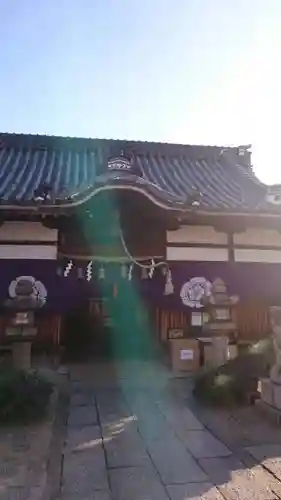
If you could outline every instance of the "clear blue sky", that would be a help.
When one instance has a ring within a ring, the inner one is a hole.
[[[253,144],[253,156],[258,176],[266,182],[281,182],[280,142],[281,92],[281,66],[278,55],[281,50],[281,0],[0,0],[0,26],[1,74],[0,80],[1,102],[0,131],[93,137],[124,138],[143,140],[209,144]]]

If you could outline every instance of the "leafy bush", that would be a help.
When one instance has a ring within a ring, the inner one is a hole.
[[[199,375],[195,382],[193,393],[195,397],[205,403],[208,403],[212,405],[223,406],[230,406],[234,404],[242,404],[245,399],[245,395],[243,387],[234,375],[232,375],[221,373],[222,366],[218,369],[211,369],[207,372]]]
[[[19,371],[12,368],[1,368],[0,373],[0,422],[8,424],[13,423],[22,423],[24,424],[41,417],[45,414],[53,388],[51,383],[35,372],[29,372]]]
[[[245,352],[234,359],[230,360],[225,364],[217,368],[213,368],[201,374],[196,378],[193,393],[195,397],[202,401],[213,405],[224,406],[236,405],[245,403],[249,395],[257,392],[258,382],[261,378],[268,376],[270,366],[274,357],[272,350],[272,344],[269,338],[257,343]]]

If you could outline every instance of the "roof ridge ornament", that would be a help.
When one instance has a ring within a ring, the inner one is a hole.
[[[245,146],[239,146],[238,149],[237,154],[238,152],[238,156],[243,156],[251,152],[249,150],[251,147],[251,145],[245,145],[247,146],[243,145]]]
[[[220,147],[219,155],[221,156],[225,154],[226,153],[234,153],[232,152],[236,150],[236,154],[239,156],[244,156],[251,153],[250,152],[252,146],[250,145],[241,145],[237,147],[236,148],[232,146],[228,146]]]
[[[132,159],[132,155],[125,155],[123,150],[122,148],[119,154],[109,156],[107,164],[108,166],[108,170],[111,171],[131,171],[133,164]]]
[[[281,204],[281,186],[279,185],[272,185],[274,186],[269,186],[267,187],[267,191],[265,196],[265,200],[266,202],[276,206],[280,206]]]
[[[52,187],[47,183],[42,183],[34,190],[33,199],[33,201],[38,202],[50,201],[52,198]]]
[[[199,208],[203,194],[201,191],[193,187],[192,186],[192,191],[186,197],[184,203],[185,208],[195,210]]]

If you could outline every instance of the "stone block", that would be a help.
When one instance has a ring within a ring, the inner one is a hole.
[[[95,400],[94,393],[91,391],[82,391],[80,392],[74,392],[71,394],[70,403],[70,407],[74,407],[91,406],[95,404]]]
[[[146,465],[149,461],[149,457],[144,445],[138,433],[130,430],[125,430],[120,432],[104,434],[104,445],[106,452],[108,464],[110,468],[137,466]]]
[[[159,416],[159,418],[153,417],[150,418],[150,414],[147,418],[139,418],[137,422],[138,429],[141,436],[144,441],[147,442],[155,440],[160,440],[165,438],[170,435],[173,435],[173,431],[166,422],[163,417]]]
[[[166,404],[159,402],[159,406],[160,410],[165,417],[170,426],[173,428],[175,432],[180,429],[185,430],[203,430],[203,425],[189,408],[185,407],[182,408],[176,407],[174,403]]]
[[[112,497],[109,491],[93,491],[84,493],[79,492],[73,493],[66,492],[62,494],[61,500],[112,500]]]
[[[89,452],[74,453],[64,457],[63,468],[62,489],[64,493],[80,493],[82,498],[84,493],[89,493],[95,490],[108,490],[108,484],[105,460],[103,451],[100,449],[94,450],[94,449]]]
[[[206,367],[210,367],[210,368],[215,365],[214,360],[213,348],[212,344],[206,343],[204,345],[204,366]]]
[[[13,359],[13,363],[14,367],[20,370],[29,370],[31,367],[31,342],[13,342],[12,351]]]
[[[274,406],[279,410],[281,410],[281,385],[276,383],[274,383],[273,386],[273,396]]]
[[[270,405],[273,405],[273,385],[270,379],[262,379],[260,383],[261,393],[261,397],[263,401]]]
[[[230,457],[203,459],[198,461],[209,477],[211,482],[216,485],[223,496],[226,500],[276,500],[279,498],[280,482],[260,466],[255,466],[250,469],[246,468],[245,465],[236,458],[232,456]]]
[[[224,500],[224,498],[215,486],[210,483],[186,483],[188,484],[176,485],[171,485],[167,487],[168,492],[171,500],[203,500]]]
[[[88,426],[84,427],[68,427],[67,439],[65,448],[65,452],[83,452],[87,451],[96,450],[102,446],[102,441],[100,428],[97,426]]]
[[[231,451],[220,441],[216,438],[209,432],[206,430],[187,431],[183,432],[179,431],[177,432],[180,438],[192,455],[197,459],[201,458],[205,458],[226,457],[231,455]]]
[[[115,500],[142,500],[146,499],[161,500],[168,500],[168,497],[162,484],[153,468],[139,467],[127,467],[129,468],[114,469],[110,471],[110,480],[112,488],[112,495]]]
[[[262,444],[262,445],[247,447],[246,450],[261,464],[268,470],[271,472],[281,481],[281,444]]]
[[[30,489],[26,487],[7,487],[3,486],[3,489],[1,486],[0,493],[0,500],[28,500],[30,497]]]
[[[109,491],[90,491],[92,492],[87,492],[83,493],[79,492],[74,493],[64,492],[62,495],[61,500],[112,500],[112,497]]]
[[[93,425],[97,424],[97,414],[96,409],[94,405],[90,406],[79,406],[71,408],[68,421],[68,425],[71,426],[82,426]]]
[[[213,357],[215,366],[220,366],[224,364],[227,360],[228,344],[228,337],[224,336],[219,336],[221,337],[213,337],[212,341],[213,351]]]
[[[207,481],[207,477],[204,471],[200,468],[195,460],[180,441],[175,437],[172,439],[164,439],[161,441],[153,441],[147,444],[148,449],[153,462],[162,480],[165,485],[177,484],[191,482],[203,482]]]
[[[175,372],[188,371],[195,371],[199,369],[200,363],[200,357],[199,344],[198,340],[194,339],[175,339],[169,341],[172,370]]]

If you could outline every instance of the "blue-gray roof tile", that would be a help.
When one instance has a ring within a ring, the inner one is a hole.
[[[190,146],[142,142],[94,139],[62,138],[58,137],[14,134],[0,134],[0,198],[2,203],[22,202],[32,200],[35,191],[41,184],[47,184],[51,187],[53,195],[57,198],[69,196],[94,188],[98,177],[107,172],[107,162],[110,155],[120,155],[121,151],[130,154],[142,177],[148,184],[168,198],[175,199],[184,199],[196,190],[202,193],[200,207],[205,210],[236,211],[257,211],[261,205],[264,212],[273,208],[265,201],[268,187],[257,180],[252,170],[249,151],[245,147],[243,156],[239,148],[224,148],[208,146]]]

